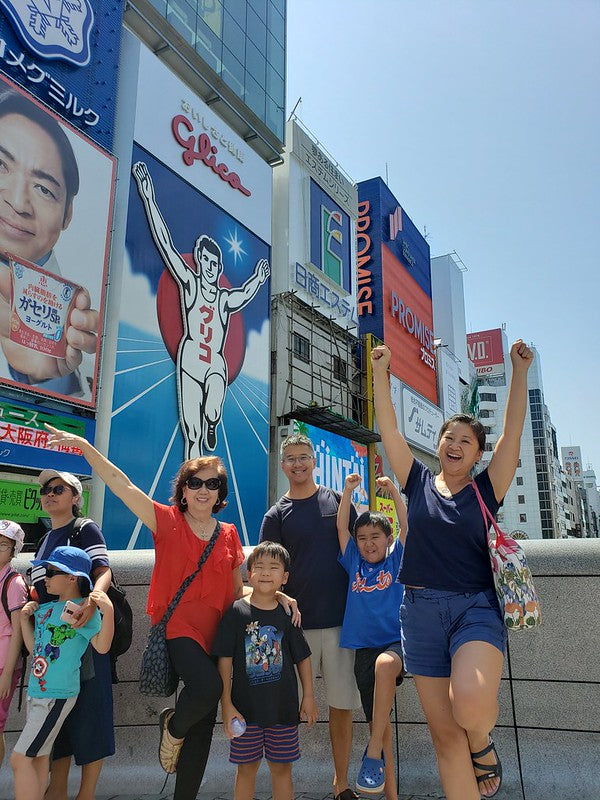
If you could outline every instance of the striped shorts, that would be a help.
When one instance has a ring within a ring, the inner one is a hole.
[[[240,764],[253,763],[262,759],[263,753],[268,761],[279,763],[290,763],[300,758],[298,726],[277,725],[265,728],[255,725],[248,725],[244,734],[231,740],[229,759],[231,763]]]
[[[14,749],[17,752],[31,758],[50,755],[55,740],[65,720],[77,701],[77,696],[64,699],[50,698],[40,698],[27,696],[27,717],[25,725]]]

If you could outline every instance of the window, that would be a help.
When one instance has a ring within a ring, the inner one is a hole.
[[[518,495],[518,503],[520,504],[524,504],[525,502],[525,496],[523,495]]]
[[[497,398],[495,393],[480,393],[479,397],[481,401],[495,402]]]
[[[492,452],[494,446],[490,443],[486,443],[485,447],[485,451],[487,451]]]
[[[523,477],[519,476],[517,476],[516,481],[516,485],[521,486],[523,485]]]
[[[306,363],[310,363],[310,343],[307,338],[297,333],[293,333],[293,352],[295,356]]]
[[[521,467],[522,466],[521,459],[519,459],[518,462],[517,467]]]
[[[522,513],[519,515],[519,519],[521,523],[523,523],[527,522],[527,517],[526,513]]]
[[[347,365],[345,361],[338,356],[334,355],[333,358],[333,377],[340,382],[347,383]]]

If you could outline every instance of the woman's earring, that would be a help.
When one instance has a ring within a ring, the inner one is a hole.
[[[187,499],[184,497],[181,498],[180,504],[183,506],[187,506]]]

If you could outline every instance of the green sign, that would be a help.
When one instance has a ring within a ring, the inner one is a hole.
[[[64,416],[57,412],[51,412],[45,409],[34,409],[4,401],[0,401],[0,418],[3,423],[46,431],[44,424],[47,423],[56,428],[85,437],[85,423],[83,419],[70,416]]]
[[[0,519],[6,519],[21,523],[35,523],[42,517],[49,517],[42,509],[40,499],[38,483],[30,483],[0,479]],[[83,504],[82,511],[83,515],[87,515],[89,500],[89,489],[83,489]]]

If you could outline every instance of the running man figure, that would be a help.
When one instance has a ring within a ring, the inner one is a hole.
[[[214,452],[217,441],[216,429],[221,420],[224,401],[228,383],[227,365],[223,352],[231,315],[249,304],[270,275],[269,262],[263,259],[258,261],[253,274],[241,287],[229,289],[219,286],[218,281],[223,269],[221,248],[213,239],[205,235],[199,236],[194,245],[193,257],[197,272],[190,268],[175,248],[169,231],[156,201],[153,183],[146,164],[138,161],[132,169],[144,207],[153,239],[168,270],[178,284],[183,310],[183,333],[177,352],[177,386],[180,424],[186,440],[185,459],[191,459],[203,455],[203,448]]]

